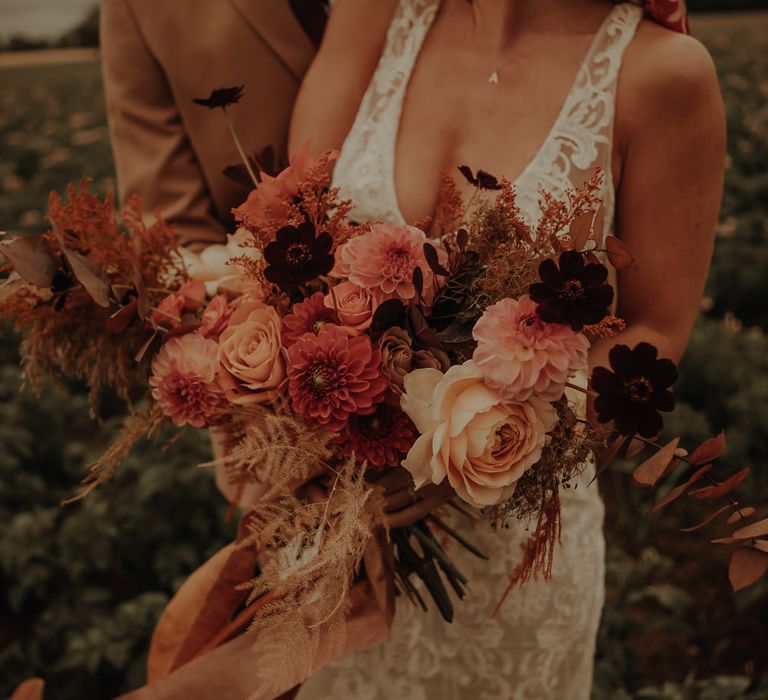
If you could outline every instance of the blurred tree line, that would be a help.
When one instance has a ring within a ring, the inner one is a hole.
[[[85,16],[70,29],[57,38],[53,39],[45,39],[26,34],[14,34],[4,41],[0,41],[0,51],[14,51],[37,50],[49,48],[88,47],[99,47],[99,6],[94,6]]]
[[[39,38],[24,34],[15,34],[5,41],[0,41],[0,51],[13,51],[36,50],[47,48],[86,47],[97,47],[99,43],[99,6],[94,6],[83,19],[62,35],[56,39],[50,40]],[[768,9],[768,0],[688,0],[688,6],[691,12],[714,12]]]

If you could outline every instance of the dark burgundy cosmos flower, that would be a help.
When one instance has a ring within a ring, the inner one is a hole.
[[[638,435],[651,439],[661,431],[663,423],[660,411],[672,411],[675,404],[674,396],[669,389],[678,378],[677,368],[670,359],[657,359],[657,349],[649,343],[641,342],[632,349],[625,345],[617,345],[608,353],[612,371],[604,367],[596,367],[592,374],[591,387],[598,395],[594,404],[599,423],[607,423],[613,421],[618,432],[626,436]]]
[[[599,323],[607,315],[614,296],[614,291],[611,285],[607,283],[608,271],[604,265],[597,263],[585,263],[583,254],[570,249],[559,256],[559,265],[552,259],[544,260],[539,267],[539,274],[541,281],[530,286],[530,297],[539,304],[537,311],[540,318],[547,323],[557,323],[571,326],[576,331],[580,331],[585,326]]]
[[[194,103],[211,109],[218,108],[224,108],[230,105],[238,103],[242,97],[244,85],[231,87],[214,89],[208,98],[197,98],[193,99]]]
[[[418,436],[416,428],[410,419],[398,406],[385,402],[379,404],[374,412],[369,415],[352,414],[344,432],[340,437],[345,453],[350,454],[354,452],[357,459],[361,461],[366,460],[371,467],[380,469],[397,466],[413,445]]]
[[[264,272],[266,279],[286,291],[294,290],[300,285],[315,279],[330,272],[334,264],[334,257],[331,253],[332,239],[326,232],[317,237],[313,224],[306,221],[297,227],[287,226],[277,232],[275,241],[270,242],[265,248],[264,257],[268,265]]]
[[[480,189],[495,191],[500,190],[502,187],[497,178],[484,170],[478,169],[476,176],[468,165],[461,165],[458,169],[468,182],[474,186]]]

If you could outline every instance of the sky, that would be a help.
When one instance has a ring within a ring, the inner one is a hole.
[[[96,0],[0,0],[0,38],[6,38],[10,35],[18,33],[33,37],[49,38],[55,37],[77,24],[90,9],[97,4]]]

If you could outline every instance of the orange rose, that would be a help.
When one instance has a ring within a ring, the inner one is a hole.
[[[219,340],[221,364],[219,381],[229,401],[236,404],[260,403],[272,400],[279,394],[286,377],[285,362],[280,339],[281,319],[274,308],[251,298],[242,296]]]
[[[372,290],[361,288],[348,280],[337,285],[324,299],[324,303],[327,308],[336,310],[341,324],[345,331],[350,335],[360,335],[370,327],[377,305]]]
[[[400,400],[403,410],[413,421],[421,434],[403,462],[403,466],[412,474],[417,488],[428,483],[440,484],[446,477],[451,486],[462,499],[478,508],[493,505],[511,498],[519,478],[539,461],[549,433],[557,423],[557,413],[551,404],[534,396],[524,401],[505,400],[497,391],[484,384],[482,373],[472,360],[453,367],[444,374],[437,369],[418,369],[405,376],[405,393]]]

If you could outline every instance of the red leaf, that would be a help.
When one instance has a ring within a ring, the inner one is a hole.
[[[105,326],[107,330],[113,333],[121,333],[128,327],[136,316],[137,306],[137,300],[134,296],[128,304],[122,307],[112,314],[107,320]]]
[[[149,337],[139,350],[133,360],[138,363],[141,363],[153,343],[158,336],[158,332],[154,331]]]
[[[768,554],[753,549],[739,548],[733,552],[729,565],[729,579],[734,591],[738,591],[751,585],[760,579],[768,570]]]
[[[428,242],[425,242],[423,248],[424,255],[427,263],[430,268],[436,275],[440,275],[448,278],[451,274],[440,264],[437,250],[434,245]]]
[[[651,511],[651,514],[663,508],[670,503],[676,500],[684,494],[689,488],[703,477],[707,473],[713,469],[713,465],[707,465],[702,467],[691,476],[685,483],[670,490],[667,494]]]
[[[0,243],[0,252],[11,264],[15,272],[25,281],[38,287],[47,288],[51,286],[57,267],[57,261],[48,244],[41,236],[24,236]]]
[[[689,495],[699,500],[713,500],[722,496],[730,492],[748,476],[750,470],[747,468],[733,475],[723,482],[716,485],[705,487],[690,493]]]
[[[654,486],[667,469],[672,461],[675,457],[675,452],[679,443],[680,438],[675,438],[669,443],[644,462],[639,465],[633,472],[633,476],[636,482],[642,485],[649,486]]]
[[[593,237],[599,246],[602,241],[604,233],[605,215],[604,207],[603,209],[602,205],[595,215],[593,226]]]
[[[629,447],[631,437],[618,437],[612,442],[602,454],[600,454],[597,462],[595,475],[590,482],[590,486],[596,479],[598,479],[622,450]]]
[[[719,538],[710,540],[711,543],[716,544],[730,545],[740,543],[742,542],[733,537],[725,537],[723,538]]]
[[[149,297],[146,292],[144,281],[137,264],[134,264],[133,277],[133,281],[137,297],[137,313],[141,320],[146,320],[150,317],[151,307]]]
[[[727,524],[734,524],[743,520],[749,517],[757,510],[753,507],[745,507],[736,511],[731,515],[727,521]]]
[[[94,301],[100,306],[106,308],[110,305],[109,293],[110,289],[105,276],[94,262],[85,256],[68,248],[61,228],[56,222],[52,221],[52,232],[58,241],[64,255],[71,268],[74,275]]]
[[[621,240],[614,236],[608,236],[605,243],[608,258],[611,264],[617,269],[622,269],[632,264],[635,259]]]
[[[724,453],[726,444],[725,441],[725,433],[721,432],[717,437],[710,438],[703,443],[694,451],[689,460],[693,464],[698,465],[713,461],[719,458]]]
[[[574,249],[577,251],[582,251],[589,238],[592,228],[593,212],[586,212],[576,217],[570,226],[568,234]]]
[[[96,303],[98,305],[105,308],[110,306],[109,291],[109,286],[101,272],[94,262],[86,257],[74,251],[63,248],[64,254],[77,280],[82,284],[86,291]]]
[[[690,533],[702,529],[707,525],[717,518],[720,514],[732,507],[729,503],[719,509],[713,513],[700,523],[694,526],[686,528],[681,528],[680,532]]]
[[[464,252],[468,244],[469,240],[469,236],[468,232],[465,228],[461,228],[457,233],[456,240],[457,247],[460,252]]]
[[[633,439],[630,444],[626,452],[626,458],[630,459],[636,456],[640,453],[645,449],[647,445],[643,441],[639,440]]]
[[[733,537],[740,539],[748,539],[768,535],[768,518],[756,522],[739,529],[733,533]]]
[[[10,700],[42,700],[44,694],[45,684],[43,680],[38,678],[33,678],[25,681],[16,688]]]

